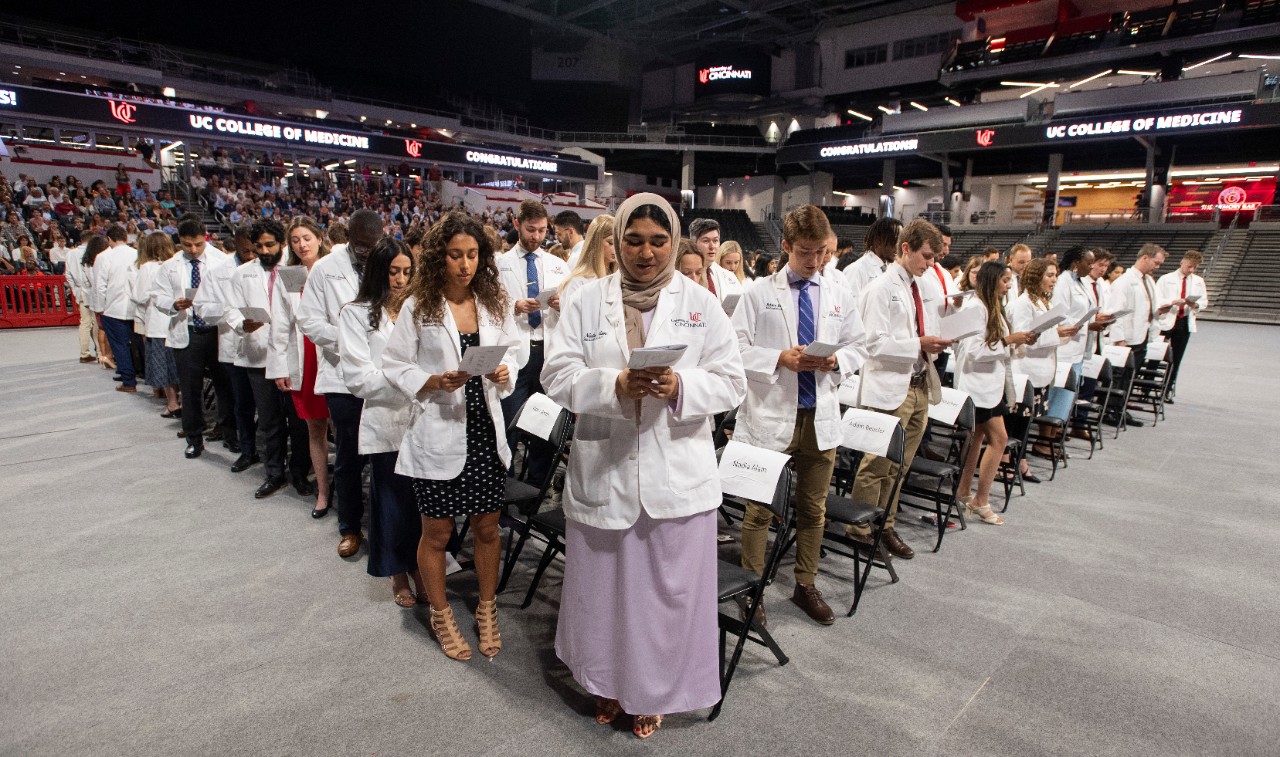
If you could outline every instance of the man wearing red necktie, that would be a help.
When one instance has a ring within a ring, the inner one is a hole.
[[[1158,326],[1171,348],[1169,385],[1165,402],[1172,403],[1180,365],[1191,334],[1197,330],[1197,315],[1207,304],[1207,291],[1204,281],[1196,272],[1204,257],[1198,250],[1191,249],[1185,253],[1177,270],[1164,275],[1156,282],[1157,300],[1161,307],[1169,307],[1158,317]]]

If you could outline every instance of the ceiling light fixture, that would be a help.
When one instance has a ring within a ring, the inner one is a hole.
[[[861,119],[869,122],[874,120],[872,117],[855,110],[849,109],[847,112],[851,115]]]
[[[1056,88],[1060,85],[1056,83],[1048,83],[1034,88],[1019,96],[1019,99],[1025,98],[1049,88]]]
[[[911,101],[909,104],[918,110],[928,112],[929,108],[921,104],[914,101]]]
[[[1157,75],[1158,71],[1149,71],[1131,70],[1121,69],[1116,71],[1117,74],[1124,75],[1129,75],[1149,77]]]
[[[1238,57],[1245,59],[1268,60],[1280,60],[1280,55],[1247,54],[1242,54]]]
[[[897,112],[886,107],[881,105],[882,106],[877,106],[879,110],[888,115],[894,114]]]
[[[946,97],[945,100],[952,105],[957,107],[961,107],[961,103],[955,100],[950,97]]]
[[[1217,56],[1183,68],[1182,71],[1189,71],[1194,69],[1226,58],[1232,55],[1230,51]]]
[[[1098,73],[1069,85],[1068,89],[1072,89],[1100,78],[1108,75],[1112,73],[1113,69],[1108,69]]]
[[[1001,81],[1000,86],[1017,87],[1040,87],[1047,86],[1047,83],[1041,82],[1013,81]]]

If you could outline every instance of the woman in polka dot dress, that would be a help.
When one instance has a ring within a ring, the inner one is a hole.
[[[450,213],[432,228],[424,242],[420,265],[383,355],[383,374],[414,399],[414,420],[400,447],[396,472],[412,478],[416,503],[422,518],[422,536],[417,555],[431,609],[431,629],[446,655],[457,660],[470,660],[472,650],[461,634],[445,595],[445,550],[456,516],[470,517],[480,595],[476,615],[480,653],[492,658],[501,648],[495,597],[500,565],[500,541],[498,529],[506,472],[511,462],[501,415],[500,399],[511,393],[518,368],[518,339],[508,298],[500,285],[492,245],[478,222],[461,213]],[[479,345],[509,347],[500,367],[485,376],[471,376],[457,370],[467,349]]]

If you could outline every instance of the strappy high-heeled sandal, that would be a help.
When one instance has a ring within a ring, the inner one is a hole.
[[[618,700],[597,696],[595,699],[595,719],[598,724],[607,725],[613,722],[621,713],[621,706]]]
[[[442,610],[431,609],[430,616],[430,630],[440,645],[443,652],[451,659],[461,661],[468,661],[472,655],[472,651],[470,647],[462,636],[455,620],[451,607],[447,606]]]
[[[475,613],[476,625],[479,638],[479,649],[484,656],[492,658],[500,652],[502,647],[501,635],[498,628],[496,599],[492,600],[479,602]]]
[[[976,507],[970,502],[966,502],[965,507],[967,512],[975,516],[983,522],[992,525],[1003,525],[1004,521],[1001,517],[993,512],[989,505],[984,505],[980,507]]]
[[[634,715],[633,732],[640,739],[646,739],[654,735],[661,726],[663,718],[663,715]]]

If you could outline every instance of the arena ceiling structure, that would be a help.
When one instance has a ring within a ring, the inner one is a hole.
[[[856,12],[904,4],[877,0],[690,0],[657,3],[644,0],[470,0],[474,4],[490,8],[540,25],[549,30],[607,39],[640,53],[651,60],[671,63],[686,60],[707,43],[730,42],[769,49],[811,36],[822,24],[840,19]]]

